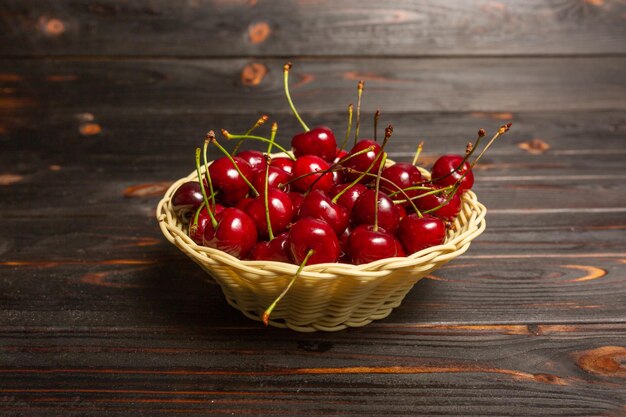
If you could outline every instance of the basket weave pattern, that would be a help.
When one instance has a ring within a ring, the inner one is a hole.
[[[383,259],[364,265],[329,263],[306,266],[287,295],[280,302],[272,313],[270,324],[277,327],[287,327],[299,332],[336,331],[351,327],[359,327],[388,316],[402,301],[405,296],[418,281],[436,269],[463,253],[469,248],[471,241],[484,231],[486,209],[471,190],[463,194],[461,212],[455,221],[453,230],[449,230],[444,244],[425,249],[408,257]],[[198,180],[195,170],[190,175],[175,182],[168,190],[157,206],[156,215],[161,229],[166,238],[199,265],[219,283],[229,304],[251,319],[258,320],[265,309],[273,302],[296,272],[298,265],[267,261],[242,261],[219,250],[198,245],[189,238],[183,225],[172,209],[171,198],[178,187],[185,182]]]

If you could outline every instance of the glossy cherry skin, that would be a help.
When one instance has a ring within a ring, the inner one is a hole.
[[[232,207],[226,209],[215,215],[218,224],[215,229],[210,223],[206,226],[203,237],[203,242],[204,246],[214,248],[225,252],[239,259],[243,259],[247,257],[257,242],[257,228],[253,220],[244,212],[236,208]]]
[[[403,205],[396,205],[396,208],[398,212],[400,222],[407,214],[407,212]]]
[[[287,193],[292,202],[294,211],[294,221],[296,220],[301,206],[303,201],[304,201],[304,195],[301,193],[293,191],[291,191]]]
[[[245,197],[249,191],[249,187],[239,174],[228,158],[223,157],[216,160],[209,166],[209,170],[214,190],[219,193],[217,197],[220,201],[226,205],[231,206],[235,205],[238,201]],[[249,179],[252,178],[252,170],[249,164],[239,157],[234,157],[233,159],[245,177]]]
[[[292,220],[293,214],[293,205],[289,196],[285,193],[277,189],[270,189],[267,196],[268,200],[268,209],[273,232],[278,235],[285,230]],[[256,225],[258,234],[261,239],[267,239],[269,235],[268,229],[264,195],[256,198],[245,207],[245,211],[252,219]]]
[[[447,221],[453,221],[460,212],[462,203],[459,192],[455,193],[452,197],[449,202],[446,203],[449,197],[447,193],[441,191],[440,193],[428,195],[413,200],[418,209],[423,212],[429,211],[429,213],[428,213]],[[434,185],[429,185],[436,189],[442,188],[440,186]],[[430,210],[442,205],[438,210],[430,211]],[[429,191],[421,191],[423,194]]]
[[[400,162],[383,169],[381,176],[387,180],[392,182],[395,186],[385,181],[380,182],[381,189],[388,193],[398,192],[398,188],[405,189],[422,182],[422,176],[417,167],[409,163]],[[413,197],[418,194],[418,190],[405,190],[405,192],[409,197]],[[404,195],[400,193],[395,195],[394,198],[399,200],[404,199]],[[411,205],[407,201],[404,205]]]
[[[272,158],[270,162],[270,166],[276,167],[279,168],[288,173],[291,174],[293,173],[293,168],[294,162],[295,161],[290,158],[286,157],[275,157],[277,158]]]
[[[379,144],[372,140],[366,139],[362,139],[350,150],[349,155],[352,155],[369,147],[373,147],[375,149],[343,161],[341,162],[342,166],[361,172],[369,172],[377,175],[382,159],[381,152],[381,148]],[[352,172],[346,172],[345,174],[347,181],[354,181],[360,174]],[[370,176],[364,176],[360,182],[364,184],[372,182],[374,178]],[[372,168],[368,170],[368,169],[374,161],[374,164]]]
[[[375,189],[368,189],[358,198],[354,205],[351,216],[354,225],[359,225],[364,224],[373,225],[375,221],[375,209],[376,205],[375,194]],[[380,190],[378,198],[378,226],[391,234],[395,234],[399,224],[399,214],[397,209],[392,200],[384,193]]]
[[[276,236],[272,241],[262,241],[257,243],[253,249],[250,256],[251,260],[261,260],[292,263],[288,247],[288,233],[286,232]]]
[[[294,136],[291,143],[294,155],[297,158],[307,155],[314,155],[319,157],[327,162],[331,162],[335,159],[337,146],[335,136],[331,129],[325,126],[320,126],[312,129],[307,132],[300,133]]]
[[[191,216],[192,217],[203,202],[203,198],[199,182],[195,181],[189,181],[182,184],[174,193],[171,200],[172,208],[176,214],[183,222],[188,222]]]
[[[337,199],[337,203],[341,205],[347,209],[349,214],[351,213],[354,205],[359,196],[368,189],[364,184],[357,183],[348,190]],[[334,186],[329,193],[331,197],[335,198],[334,197],[346,188],[350,186],[350,183],[346,183],[340,184]]]
[[[251,203],[254,199],[250,197],[246,197],[237,202],[237,203],[234,207],[239,209],[243,211],[245,211],[245,209],[249,203]]]
[[[431,177],[434,183],[441,186],[445,186],[452,185],[460,180],[459,191],[463,192],[472,188],[474,181],[473,173],[470,168],[470,165],[466,160],[461,167],[463,156],[457,155],[443,155],[434,164],[431,171]],[[463,176],[466,171],[468,173],[463,177]]]
[[[197,226],[195,229],[192,227],[193,219],[195,216],[195,211],[193,214],[189,226],[188,234],[191,239],[197,244],[202,245],[203,241],[204,232],[207,226],[211,224],[211,219],[205,207],[199,213]],[[213,213],[215,215],[221,212],[225,209],[222,205],[216,203]]]
[[[250,166],[253,172],[260,172],[258,171],[264,172],[267,164],[263,153],[259,151],[255,150],[245,150],[237,152],[236,156],[246,161]]]
[[[348,210],[344,207],[338,204],[332,202],[331,198],[327,194],[320,190],[313,190],[305,197],[299,209],[298,218],[303,218],[310,217],[326,221],[333,229],[337,235],[341,235],[349,224],[350,219]]]
[[[354,264],[357,265],[369,263],[378,260],[386,258],[390,258],[398,256],[398,246],[397,241],[393,236],[382,229],[374,230],[374,226],[370,225],[359,225],[351,233],[348,239],[348,251]]]
[[[285,185],[292,177],[292,175],[277,167],[270,166],[268,176],[268,189],[279,189],[283,191],[289,191],[289,185]],[[251,182],[260,195],[264,195],[266,174],[265,171],[258,171],[252,178]]]
[[[347,150],[338,148],[336,150],[336,156],[333,162],[336,163],[340,161],[349,154]]]
[[[310,218],[305,218],[299,220],[293,224],[289,232],[288,244],[290,253],[293,260],[296,264],[301,264],[304,259],[310,250],[314,250],[314,254],[308,259],[308,265],[323,263],[330,263],[337,262],[341,253],[339,240],[331,226],[323,220]]]
[[[397,235],[404,248],[409,255],[424,249],[444,243],[446,236],[446,227],[443,221],[436,217],[427,214],[420,218],[415,212],[406,216],[400,223]]]
[[[318,156],[312,155],[307,155],[299,158],[295,161],[293,169],[293,177],[297,178],[306,174],[315,173],[298,179],[292,183],[293,187],[298,191],[305,192],[314,184],[313,189],[319,189],[324,191],[328,191],[334,186],[333,176],[332,172],[323,173],[319,171],[325,171],[329,168],[329,164]],[[315,172],[320,172],[316,174]]]

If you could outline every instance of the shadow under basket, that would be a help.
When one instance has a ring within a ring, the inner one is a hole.
[[[466,191],[462,198],[462,209],[454,224],[454,228],[449,230],[444,244],[428,248],[407,257],[389,258],[358,266],[340,263],[329,263],[306,266],[290,290],[273,311],[270,320],[270,325],[302,332],[327,331],[338,331],[350,327],[359,327],[388,316],[394,308],[399,306],[406,295],[419,280],[469,249],[471,241],[484,231],[486,209],[472,191]],[[222,251],[198,245],[189,238],[186,232],[187,227],[178,219],[171,206],[171,198],[178,187],[186,181],[198,181],[195,170],[190,175],[175,182],[167,191],[157,207],[156,214],[161,229],[166,238],[205,270],[221,287],[228,303],[251,319],[260,321],[262,314],[282,291],[298,269],[298,265],[268,261],[242,261]],[[424,176],[428,177],[428,173],[422,169]]]

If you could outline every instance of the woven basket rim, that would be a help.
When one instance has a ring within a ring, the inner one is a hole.
[[[469,190],[462,195],[462,208],[461,213],[453,223],[459,228],[464,206],[470,206],[472,215],[464,221],[470,226],[463,232],[456,234],[449,232],[444,244],[430,247],[405,257],[399,257],[387,258],[361,265],[356,265],[344,263],[322,263],[305,266],[300,276],[321,279],[333,279],[340,275],[348,275],[358,277],[362,279],[375,279],[385,275],[391,270],[403,268],[414,268],[424,264],[453,259],[466,251],[471,241],[483,232],[486,226],[485,217],[487,209],[478,200],[476,195],[473,191]],[[211,260],[256,274],[260,278],[269,277],[277,273],[293,275],[298,270],[298,265],[283,262],[265,261],[241,260],[220,250],[199,245],[189,238],[185,231],[175,225],[176,216],[171,208],[171,197],[181,184],[188,181],[197,181],[197,173],[194,169],[189,175],[174,182],[167,190],[157,206],[156,215],[160,228],[166,239],[185,251],[189,256],[202,258],[204,262]],[[423,175],[429,178],[429,172],[423,168],[419,168]],[[283,152],[270,155],[273,157],[288,156]],[[396,163],[391,160],[387,160],[387,164]]]

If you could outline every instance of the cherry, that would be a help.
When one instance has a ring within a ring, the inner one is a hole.
[[[286,157],[277,157],[271,159],[270,166],[271,166],[279,168],[288,173],[291,174],[293,173],[293,168],[294,162],[295,161],[290,158]]]
[[[374,149],[356,156],[341,163],[343,166],[359,172],[374,173],[378,171],[381,163],[381,158],[380,156],[382,152],[380,145],[372,140],[366,139],[358,141],[348,154],[351,155],[371,147]],[[352,181],[359,177],[359,173],[348,171],[346,174],[346,178],[350,181]],[[365,176],[359,181],[364,184],[372,182],[372,177]]]
[[[309,265],[314,264],[331,262],[336,262],[340,255],[340,244],[337,236],[331,226],[323,220],[310,218],[305,218],[299,220],[293,224],[289,232],[288,245],[293,260],[300,265],[312,249],[313,253],[308,261]]]
[[[434,183],[443,187],[453,185],[458,182],[458,188],[461,193],[472,188],[474,181],[474,177],[469,162],[465,161],[463,156],[457,155],[443,155],[434,164],[431,171],[433,180]]]
[[[345,230],[348,225],[350,220],[348,210],[344,207],[333,202],[327,194],[320,190],[313,190],[305,197],[299,209],[298,218],[310,217],[326,221],[333,229],[338,236]]]
[[[281,169],[270,164],[268,176],[268,189],[279,189],[285,191],[289,191],[289,185],[285,185],[292,179],[292,175]],[[258,171],[252,178],[251,182],[261,195],[264,193],[266,176],[265,167],[264,167],[263,171]]]
[[[398,212],[400,222],[404,217],[406,217],[407,213],[406,209],[401,205],[396,205],[396,208]]]
[[[219,199],[225,204],[231,206],[235,204],[240,200],[246,196],[250,189],[248,185],[235,168],[233,163],[225,156],[214,161],[209,167],[209,171],[215,192],[219,192]],[[244,176],[248,178],[252,178],[252,170],[249,164],[239,157],[234,157],[235,164],[238,166]]]
[[[348,190],[344,192],[337,198],[336,202],[347,209],[350,214],[356,201],[360,196],[364,192],[368,189],[365,185],[358,183],[352,186],[348,183],[335,185],[332,189],[329,194],[334,198],[344,190],[348,187]]]
[[[328,172],[324,173],[319,171],[327,171],[329,168],[329,164],[318,156],[312,155],[306,155],[297,159],[294,164],[293,171],[294,178],[298,178],[291,184],[298,190],[304,192],[309,190],[315,181],[314,189],[320,189],[324,191],[328,191],[334,186],[332,172]]]
[[[236,208],[232,207],[226,209],[214,215],[217,222],[216,228],[209,222],[204,230],[203,239],[204,246],[214,248],[225,252],[237,258],[242,259],[246,258],[257,242],[257,228],[253,220],[244,212]]]
[[[211,217],[204,205],[198,214],[198,220],[194,226],[194,221],[191,221],[189,225],[189,229],[188,233],[190,238],[197,244],[202,245],[203,241],[204,232],[207,226],[207,225],[211,226]],[[225,209],[222,205],[216,204],[213,213],[217,214],[221,212]]]
[[[290,263],[291,261],[288,246],[288,231],[277,236],[269,242],[265,241],[259,242],[254,247],[250,256],[254,260],[263,260],[281,262]]]
[[[254,199],[250,197],[246,197],[237,202],[237,203],[234,207],[239,209],[243,211],[245,211],[245,209],[249,203],[251,203]]]
[[[418,168],[409,163],[400,162],[382,169],[382,177],[396,185],[396,187],[386,182],[381,182],[381,189],[388,193],[393,193],[398,191],[398,189],[404,189],[415,186],[417,184],[422,182],[422,176]],[[410,197],[414,197],[418,194],[417,190],[405,190],[406,195]],[[411,204],[406,201],[406,205]]]
[[[355,228],[350,234],[348,241],[348,251],[351,257],[353,263],[357,265],[369,263],[380,259],[389,258],[398,256],[398,247],[397,240],[390,234],[381,229],[377,229],[374,225],[364,224]]]
[[[332,162],[335,158],[337,153],[337,144],[334,134],[331,129],[325,126],[320,126],[298,134],[293,137],[291,143],[294,155],[298,158],[307,155],[314,155],[319,157],[328,162]]]
[[[352,212],[352,220],[355,225],[367,224],[371,225],[375,224],[376,210],[378,210],[378,226],[393,235],[397,230],[399,223],[399,214],[397,209],[392,200],[384,193],[380,191],[378,197],[378,201],[376,204],[376,191],[373,189],[369,189],[362,193],[355,203]]]
[[[332,161],[336,163],[339,162],[349,154],[347,150],[338,148],[336,150],[336,155],[334,160]]]
[[[203,202],[203,197],[200,188],[200,183],[196,181],[188,181],[179,186],[173,195],[171,200],[172,208],[179,218],[186,222],[197,210]]]
[[[418,214],[409,214],[401,221],[398,231],[398,238],[408,254],[412,254],[421,250],[444,243],[446,235],[446,228],[444,223],[441,219],[427,214],[420,218]]]
[[[266,210],[264,194],[254,199],[245,207],[245,213],[253,220],[256,225],[258,235],[263,239],[270,237],[267,220],[268,212],[270,220],[272,231],[278,234],[285,230],[291,221],[293,216],[293,205],[289,196],[285,193],[277,189],[269,189],[267,196],[268,200],[267,211]]]
[[[250,166],[253,172],[264,172],[266,164],[265,158],[263,153],[259,151],[255,150],[244,150],[237,153],[236,156],[246,161]]]
[[[429,213],[442,219],[448,221],[453,221],[459,213],[461,209],[462,202],[458,192],[450,196],[448,192],[444,191],[431,194],[426,194],[432,191],[420,190],[421,197],[413,200],[415,204],[422,213]],[[432,190],[441,190],[443,187],[436,185],[432,185]]]
[[[297,217],[297,215],[304,199],[304,195],[300,193],[293,191],[288,192],[288,194],[292,202],[294,211],[294,217]]]

